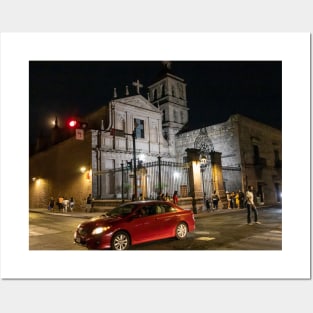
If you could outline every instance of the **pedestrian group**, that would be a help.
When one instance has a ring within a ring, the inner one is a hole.
[[[70,197],[70,199],[67,198],[62,196],[59,196],[55,202],[54,197],[51,197],[48,204],[48,210],[52,212],[56,211],[54,210],[55,204],[59,212],[67,213],[68,211],[73,212],[75,203],[73,197]]]
[[[251,216],[253,212],[253,219],[254,223],[259,224],[258,215],[258,211],[256,206],[254,200],[253,186],[249,185],[247,190],[245,194],[240,190],[237,192],[227,192],[227,197],[228,209],[241,208],[239,209],[247,208],[247,224],[252,226],[252,220]],[[60,195],[55,202],[54,197],[50,197],[48,205],[48,210],[52,212],[56,204],[59,212],[73,212],[74,208],[75,202],[73,197],[67,198]],[[213,211],[218,210],[218,206],[220,199],[215,189],[210,200],[204,193],[204,200],[206,207],[208,211]],[[161,193],[157,196],[157,200],[171,201],[175,204],[178,204],[178,192],[179,191],[175,190],[171,198],[168,193]],[[90,193],[86,199],[86,212],[92,212],[92,197]],[[144,200],[144,196],[140,193],[139,200]],[[132,201],[135,201],[135,195],[132,195]]]

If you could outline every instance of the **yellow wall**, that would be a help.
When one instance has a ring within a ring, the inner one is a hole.
[[[87,133],[84,141],[78,140],[73,137],[58,144],[53,146],[47,150],[34,155],[30,158],[29,169],[29,204],[30,208],[47,208],[49,199],[52,195],[55,199],[60,196],[69,198],[73,196],[76,204],[75,208],[79,210],[84,207],[85,200],[89,193],[91,193],[92,177],[89,172],[91,165],[91,151],[90,134]],[[81,168],[86,167],[86,171],[82,173]]]

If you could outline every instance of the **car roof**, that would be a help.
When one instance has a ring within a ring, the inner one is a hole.
[[[139,204],[143,203],[148,204],[162,204],[160,203],[164,204],[168,204],[168,203],[172,204],[172,203],[167,201],[161,200],[136,200],[138,201],[133,201],[129,203]]]

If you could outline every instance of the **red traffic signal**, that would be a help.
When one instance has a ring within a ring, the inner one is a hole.
[[[86,122],[79,121],[75,119],[70,119],[67,123],[68,127],[72,129],[78,129],[76,128],[83,129],[87,129],[88,125],[88,123]]]
[[[68,126],[71,128],[76,128],[77,126],[77,121],[73,119],[72,119],[68,121]]]

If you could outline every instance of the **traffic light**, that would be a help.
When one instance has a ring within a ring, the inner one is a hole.
[[[77,128],[77,120],[73,119],[69,120],[67,124],[68,124],[69,128],[73,128],[73,129]]]
[[[87,129],[88,125],[88,123],[86,122],[81,122],[80,120],[79,125],[79,127],[77,128],[86,129]]]
[[[127,170],[132,171],[132,161],[126,161],[127,163]]]
[[[88,125],[88,123],[87,122],[79,121],[73,118],[73,119],[68,120],[67,124],[69,128],[74,129],[87,129]]]

